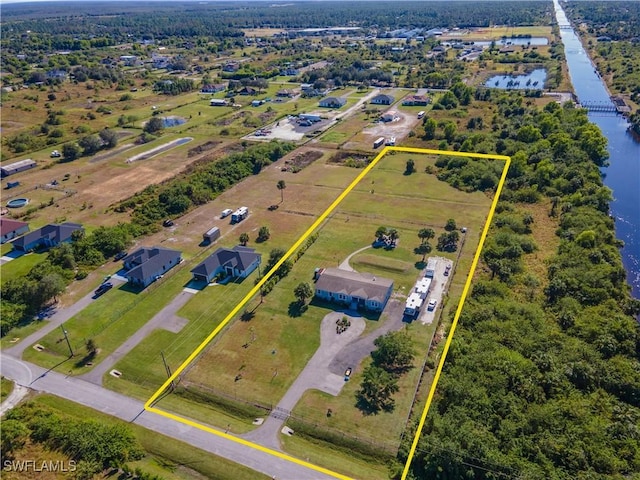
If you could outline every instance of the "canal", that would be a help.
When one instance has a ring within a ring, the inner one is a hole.
[[[603,169],[604,182],[613,192],[614,199],[610,206],[612,215],[615,219],[616,236],[625,243],[621,253],[628,281],[632,288],[632,293],[635,298],[640,298],[640,143],[635,141],[628,130],[628,122],[623,116],[617,114],[589,112],[589,119],[599,127],[608,140],[609,166]],[[613,106],[608,90],[570,24],[558,0],[553,0],[557,20],[573,87],[579,102],[584,105]]]

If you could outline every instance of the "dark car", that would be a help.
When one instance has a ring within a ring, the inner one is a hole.
[[[444,272],[444,275],[447,276],[449,275],[451,268],[451,266],[449,265],[447,265]]]
[[[352,372],[352,368],[350,367],[346,369],[344,376],[344,382],[349,381]]]
[[[174,225],[174,222],[172,220],[168,219],[164,221],[163,224],[164,227],[170,227]]]
[[[114,261],[117,261],[122,259],[127,256],[128,253],[125,251],[120,251],[122,252],[118,252],[114,257]]]
[[[95,297],[99,297],[105,293],[113,287],[113,284],[110,282],[106,282],[102,284],[94,291]]]

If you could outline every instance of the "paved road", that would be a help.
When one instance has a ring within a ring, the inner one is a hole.
[[[99,301],[108,298],[108,292],[103,295],[100,299],[93,300],[94,293],[92,292],[69,307],[64,309],[55,311],[49,318],[47,325],[39,329],[34,333],[24,338],[20,342],[13,346],[4,350],[5,353],[15,357],[20,357],[26,348],[32,345],[52,331],[74,316],[94,301]],[[116,289],[122,281],[117,278],[113,277],[110,280]]]
[[[171,331],[177,333],[184,324],[183,320],[176,316],[177,311],[193,296],[193,292],[182,291],[164,308],[112,353],[103,360],[91,371],[78,377],[97,385],[102,385],[102,378],[118,361],[132,350],[150,334],[154,329],[163,328]]]
[[[321,324],[321,343],[318,349],[267,419],[260,427],[242,437],[275,450],[280,450],[279,434],[290,412],[295,406],[306,391],[310,389],[317,389],[333,395],[338,395],[344,385],[344,371],[339,374],[330,373],[329,364],[338,352],[358,337],[365,330],[365,320],[359,316],[352,316],[339,312],[332,312],[325,316]],[[336,334],[336,321],[346,315],[352,323],[344,333]]]
[[[264,474],[274,476],[279,480],[322,480],[335,478],[325,474],[242,444],[229,438],[221,437],[150,412],[144,411],[142,402],[111,391],[80,379],[66,376],[11,357],[4,353],[0,353],[0,373],[20,385],[36,391],[49,393],[142,426],[151,430],[185,442],[193,446],[244,465]]]

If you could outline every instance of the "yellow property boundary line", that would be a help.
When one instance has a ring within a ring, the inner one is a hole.
[[[403,472],[401,479],[406,479],[435,391],[455,331],[479,258],[506,176],[511,160],[509,156],[449,151],[402,147],[385,147],[316,220],[273,267],[247,294],[236,306],[145,403],[143,409],[227,439],[322,473],[344,480],[352,480],[349,477],[311,463],[226,433],[157,408],[152,405],[169,386],[231,320],[250,299],[254,296],[276,271],[302,244],[312,233],[386,154],[391,151],[411,153],[505,160],[505,165],[469,272],[458,307],[435,374]]]

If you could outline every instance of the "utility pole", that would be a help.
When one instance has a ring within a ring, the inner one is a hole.
[[[74,357],[74,353],[71,346],[67,333],[69,333],[65,330],[63,325],[61,325],[61,328],[63,333],[70,352],[70,357]]]
[[[170,378],[172,374],[170,368],[167,363],[164,354],[162,350],[161,353],[162,358],[168,378]],[[174,390],[175,386],[173,382],[174,381],[171,381],[170,386],[171,386],[171,390]]]

